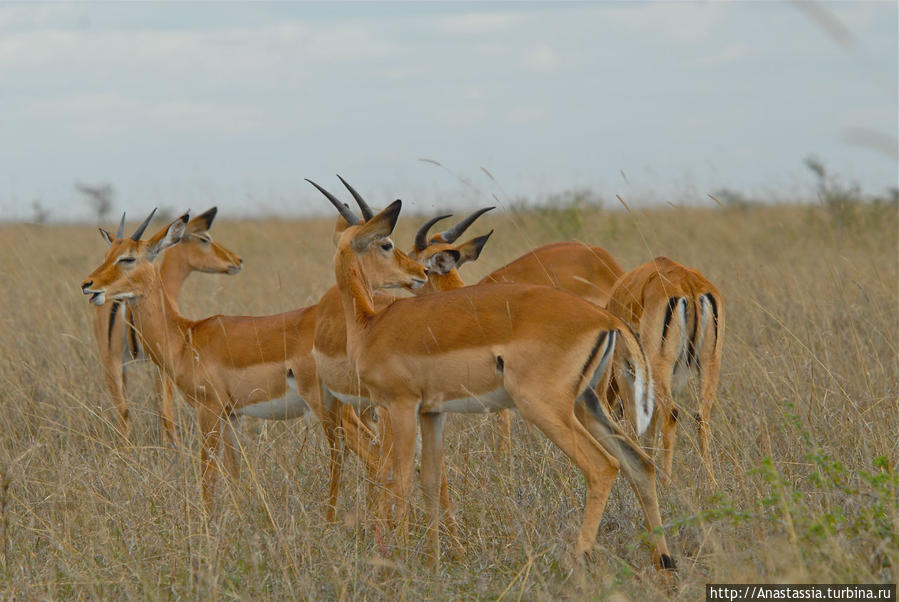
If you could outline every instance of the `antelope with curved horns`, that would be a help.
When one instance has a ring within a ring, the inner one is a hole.
[[[332,287],[319,300],[315,332],[314,353],[319,376],[323,385],[323,404],[329,406],[344,402],[344,413],[352,406],[361,410],[372,406],[368,392],[361,386],[352,363],[347,356],[347,330],[341,298],[336,287]],[[455,240],[464,232],[464,228],[454,228],[453,242],[426,247],[427,251],[419,256],[419,260],[429,265],[428,283],[412,292],[419,295],[465,285],[455,270],[466,262],[476,260],[490,235],[481,236],[461,244],[455,244]],[[388,465],[379,450],[390,448],[390,437],[389,419],[374,425],[371,412],[360,412],[363,422],[370,428],[354,430],[353,434],[348,432],[345,439],[349,446],[361,459],[373,482],[381,478],[377,474]],[[337,208],[342,218],[338,224],[338,236],[347,226],[361,224],[360,219],[332,194],[311,180],[307,180],[321,192]],[[455,538],[455,529],[445,477],[441,477],[441,502],[446,513],[449,531]],[[417,247],[421,239],[439,219],[432,219],[421,227],[415,237]],[[379,294],[374,297],[377,307],[385,307],[394,301],[394,297]],[[339,176],[359,204],[360,196]],[[360,209],[364,215],[371,210],[363,199]],[[470,216],[461,222],[470,227],[475,219]],[[379,432],[378,440],[371,437],[371,432]],[[485,210],[479,210],[474,217],[484,214]]]
[[[106,383],[118,411],[120,432],[127,438],[130,433],[130,418],[126,395],[126,366],[135,361],[145,359],[133,322],[130,308],[121,301],[93,307],[93,328]],[[230,275],[239,273],[243,261],[238,255],[213,239],[208,232],[217,214],[217,206],[189,220],[179,243],[163,253],[159,269],[162,288],[176,305],[185,279],[194,271]],[[175,440],[173,396],[173,384],[157,370],[156,387],[158,393],[160,429],[171,442]],[[100,227],[100,233],[109,247],[114,240],[124,238],[125,213],[114,236]],[[145,222],[134,234],[142,233],[149,221]]]
[[[107,299],[114,301],[126,300],[132,313],[135,330],[141,336],[145,352],[167,377],[171,378],[189,403],[196,409],[203,441],[201,451],[203,499],[208,507],[211,503],[211,490],[214,479],[212,463],[221,438],[225,436],[224,465],[233,477],[238,473],[234,425],[228,426],[235,416],[248,415],[264,418],[290,418],[302,416],[311,408],[317,408],[329,443],[332,486],[338,446],[337,415],[321,409],[320,388],[311,354],[312,336],[315,320],[315,306],[279,314],[261,317],[216,315],[202,320],[190,320],[181,316],[169,295],[163,292],[161,276],[153,261],[160,253],[176,244],[184,235],[188,220],[186,213],[145,241],[133,237],[113,240],[102,263],[82,284],[82,290],[95,305],[103,305]],[[298,394],[288,393],[288,382],[292,378]],[[332,487],[331,506],[335,503],[336,488]]]
[[[697,271],[665,257],[658,257],[621,276],[612,290],[608,308],[638,331],[650,362],[655,378],[658,403],[650,431],[653,439],[661,421],[665,473],[671,478],[678,412],[671,392],[683,390],[690,374],[698,374],[701,398],[699,410],[696,415],[701,455],[711,483],[716,484],[709,451],[710,416],[719,377],[724,331],[724,300],[717,288]]]
[[[510,284],[468,286],[439,294],[400,299],[381,311],[375,309],[372,293],[375,288],[422,286],[428,280],[424,266],[396,250],[390,238],[402,204],[396,201],[368,221],[349,226],[341,233],[335,258],[335,271],[347,329],[347,350],[363,386],[389,414],[393,436],[393,480],[388,486],[396,497],[396,511],[405,526],[413,469],[416,416],[422,427],[422,480],[428,512],[428,531],[433,563],[439,559],[438,509],[443,425],[446,412],[476,412],[514,406],[573,460],[585,476],[588,488],[586,509],[575,551],[585,552],[592,548],[607,497],[618,470],[624,470],[640,501],[649,529],[651,554],[658,569],[674,568],[662,531],[652,461],[609,416],[591,387],[607,383],[613,356],[621,362],[626,386],[632,387],[642,431],[652,414],[651,371],[639,343],[627,325],[607,312],[571,293],[546,287]],[[387,499],[381,494],[378,512],[386,518]],[[614,354],[619,339],[625,352]]]

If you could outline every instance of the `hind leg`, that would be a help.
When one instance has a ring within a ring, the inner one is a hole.
[[[714,403],[718,380],[720,365],[718,358],[712,357],[702,362],[700,369],[700,385],[701,399],[698,414],[698,435],[700,446],[700,452],[711,483],[716,486],[717,483],[712,466],[710,452],[710,420],[711,410]]]
[[[674,405],[671,390],[671,366],[661,362],[651,368],[655,377],[656,406],[653,418],[654,423],[660,423],[662,438],[663,460],[663,469],[666,480],[670,481],[673,469],[673,460],[676,438],[677,410]]]
[[[719,296],[709,293],[703,296],[702,306],[704,314],[713,313],[713,319],[707,321],[706,331],[703,338],[704,343],[699,351],[699,367],[700,389],[701,398],[698,413],[698,436],[700,444],[700,450],[711,484],[717,486],[711,461],[709,440],[711,434],[710,423],[711,409],[714,403],[719,378],[724,329],[724,307],[723,300]],[[715,299],[714,306],[718,308],[716,313],[707,299]]]
[[[577,554],[584,554],[593,548],[598,528],[611,488],[619,469],[618,462],[601,447],[574,415],[573,409],[574,403],[570,393],[547,390],[545,383],[541,386],[517,386],[511,382],[507,371],[506,386],[523,418],[533,424],[564,452],[582,472],[587,482],[587,493],[584,516],[575,548]],[[539,393],[541,397],[537,400],[524,392]]]
[[[651,460],[633,439],[617,426],[603,407],[593,391],[588,388],[583,393],[576,406],[576,411],[581,422],[587,425],[588,430],[605,452],[615,459],[627,478],[641,505],[650,535],[648,539],[648,543],[654,563],[657,568],[666,570],[674,568],[674,562],[670,555],[662,528],[655,478],[655,470]]]

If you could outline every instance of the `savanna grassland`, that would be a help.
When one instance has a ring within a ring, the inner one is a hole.
[[[678,584],[668,590],[658,578],[642,540],[645,526],[636,499],[623,477],[614,485],[597,540],[597,551],[583,569],[571,571],[570,551],[582,516],[585,487],[579,472],[544,437],[515,417],[511,453],[494,451],[491,417],[451,416],[446,448],[448,478],[466,553],[461,559],[444,558],[439,570],[426,569],[420,495],[416,494],[410,545],[390,571],[376,560],[378,547],[364,520],[367,484],[355,457],[346,462],[338,525],[325,523],[326,445],[319,426],[306,422],[267,423],[243,420],[244,463],[239,483],[219,483],[214,514],[205,520],[198,485],[199,443],[191,410],[178,401],[180,445],[165,446],[158,432],[150,364],[136,365],[129,373],[133,437],[125,442],[115,430],[116,414],[103,384],[90,325],[91,308],[78,285],[102,259],[106,247],[93,227],[12,225],[0,226],[0,404],[3,422],[0,437],[0,598],[251,599],[594,598],[694,600],[703,597],[706,582],[896,582],[899,578],[899,271],[896,204],[835,206],[794,206],[626,211],[563,208],[487,214],[468,233],[473,236],[496,228],[479,261],[461,269],[470,283],[540,243],[573,238],[608,248],[626,270],[662,253],[698,269],[717,285],[727,302],[727,326],[719,398],[712,415],[712,456],[719,487],[709,487],[695,445],[695,424],[681,421],[673,482],[659,490],[665,533],[679,566]],[[212,234],[246,260],[237,276],[194,275],[181,296],[182,313],[195,318],[214,313],[265,314],[313,303],[333,283],[331,221],[231,221],[222,212]],[[422,219],[405,216],[394,238],[405,249]],[[692,396],[680,401],[691,416]]]

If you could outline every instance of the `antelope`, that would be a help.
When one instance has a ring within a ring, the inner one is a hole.
[[[571,293],[547,287],[513,284],[476,285],[430,295],[399,299],[378,312],[372,297],[375,288],[425,286],[428,269],[396,249],[390,237],[402,206],[399,199],[363,223],[344,204],[328,198],[349,225],[340,235],[334,261],[338,290],[345,315],[348,356],[373,403],[387,409],[393,436],[391,491],[395,497],[395,515],[405,529],[413,469],[417,417],[422,431],[422,482],[428,514],[428,537],[432,563],[439,562],[439,497],[445,412],[479,413],[513,406],[562,450],[584,474],[588,488],[585,513],[575,548],[581,554],[592,548],[610,488],[619,470],[624,470],[639,499],[650,531],[649,547],[656,568],[674,569],[661,526],[653,464],[639,446],[611,419],[593,389],[598,385],[607,385],[612,358],[621,363],[624,385],[631,388],[640,433],[645,429],[652,415],[652,386],[649,365],[636,338],[627,325],[609,313]],[[381,493],[377,510],[386,519],[387,497]],[[625,351],[614,354],[619,338]]]
[[[614,284],[624,271],[605,248],[574,242],[558,242],[541,246],[526,253],[481,279],[478,284],[499,282],[544,285],[567,290],[601,307],[605,307]],[[511,411],[503,410],[497,413],[498,429],[505,440],[511,441]]]
[[[683,391],[690,373],[698,373],[701,398],[699,410],[696,416],[701,455],[711,483],[716,483],[709,453],[710,415],[718,382],[724,334],[724,301],[718,289],[698,272],[666,257],[658,257],[621,276],[612,290],[608,308],[639,332],[655,378],[658,404],[650,429],[653,439],[660,421],[664,454],[664,472],[671,478],[678,412],[671,391]]]
[[[328,521],[334,521],[342,460],[339,443],[342,433],[351,448],[357,440],[374,441],[375,437],[360,420],[351,407],[322,405],[320,388],[312,348],[319,307],[315,305],[273,316],[253,317],[220,315],[197,321],[182,318],[168,295],[158,295],[161,272],[153,267],[153,259],[164,251],[172,253],[186,234],[184,215],[147,241],[140,240],[150,218],[128,239],[112,239],[103,264],[83,284],[82,289],[95,305],[103,305],[108,296],[114,303],[127,303],[134,319],[134,332],[162,373],[173,379],[186,398],[197,410],[203,441],[201,455],[204,501],[209,505],[212,482],[211,463],[221,436],[225,434],[224,463],[231,476],[238,476],[235,444],[236,416],[251,416],[264,419],[284,419],[302,417],[310,411],[320,420],[330,447]],[[367,465],[375,466],[376,458],[367,458],[359,445],[355,449]],[[286,394],[281,372],[298,394]]]
[[[107,301],[127,303],[135,329],[142,339],[144,350],[166,378],[171,378],[189,404],[196,409],[202,440],[201,454],[202,496],[207,508],[211,507],[211,492],[214,481],[212,464],[221,439],[225,435],[223,464],[230,475],[236,478],[239,470],[234,439],[236,426],[232,420],[241,415],[278,419],[301,417],[312,408],[321,420],[330,448],[329,469],[331,480],[329,507],[335,507],[339,416],[320,404],[320,389],[311,352],[316,310],[314,306],[268,316],[236,316],[216,315],[196,321],[181,316],[171,297],[163,291],[162,277],[152,260],[180,241],[185,233],[189,218],[185,213],[147,240],[139,240],[150,218],[131,237],[112,240],[102,264],[94,270],[82,284],[82,291],[94,305],[101,306]],[[288,380],[297,392],[288,392]]]
[[[542,246],[526,253],[520,257],[483,278],[479,283],[500,282],[524,283],[545,285],[568,290],[601,307],[606,307],[613,285],[625,273],[609,252],[600,247],[591,246],[576,242],[559,242]]]
[[[345,438],[349,446],[361,459],[373,483],[380,481],[379,472],[389,466],[389,458],[382,457],[381,449],[390,450],[390,427],[382,422],[380,427],[372,422],[373,412],[361,411],[374,407],[368,393],[360,383],[354,367],[347,354],[347,330],[342,299],[336,287],[332,287],[319,300],[313,352],[323,390],[323,405],[343,405],[342,414],[358,409],[367,429],[356,429]],[[428,241],[428,232],[435,223],[451,216],[443,215],[432,219],[421,226],[415,235],[413,253],[420,262],[429,266],[429,276],[427,284],[410,292],[419,295],[465,286],[456,270],[466,262],[476,260],[492,232],[460,244],[455,243],[478,217],[494,207],[489,207],[475,212],[450,228],[435,235],[439,242]],[[447,515],[448,529],[455,540],[455,528],[445,476],[441,470],[441,502]],[[364,219],[372,219],[374,211],[354,188],[342,178],[338,177],[357,203]],[[378,308],[384,308],[396,300],[391,296],[377,295],[373,298]],[[342,216],[338,222],[335,234],[335,241],[349,224]],[[341,203],[330,192],[311,181],[309,182],[334,203]],[[375,432],[379,433],[376,438],[371,435]]]
[[[130,435],[130,416],[125,394],[126,384],[126,366],[134,361],[145,359],[128,306],[122,301],[115,301],[93,309],[93,327],[105,380],[118,412],[119,432],[126,438]],[[163,254],[159,268],[162,288],[176,304],[185,280],[193,271],[232,275],[240,272],[243,260],[235,253],[212,239],[208,232],[217,214],[217,206],[189,220],[180,242]],[[156,383],[160,429],[171,443],[176,440],[174,425],[173,384],[157,370]],[[100,234],[109,248],[115,238],[124,238],[124,213],[115,236],[99,227]],[[135,240],[139,240],[147,224],[134,232]]]

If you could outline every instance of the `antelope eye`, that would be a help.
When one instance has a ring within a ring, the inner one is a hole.
[[[391,251],[393,248],[393,243],[390,241],[386,241],[380,245],[383,250],[386,251]]]
[[[197,236],[197,237],[202,243],[207,244],[211,243],[211,239],[209,237],[203,236]]]

